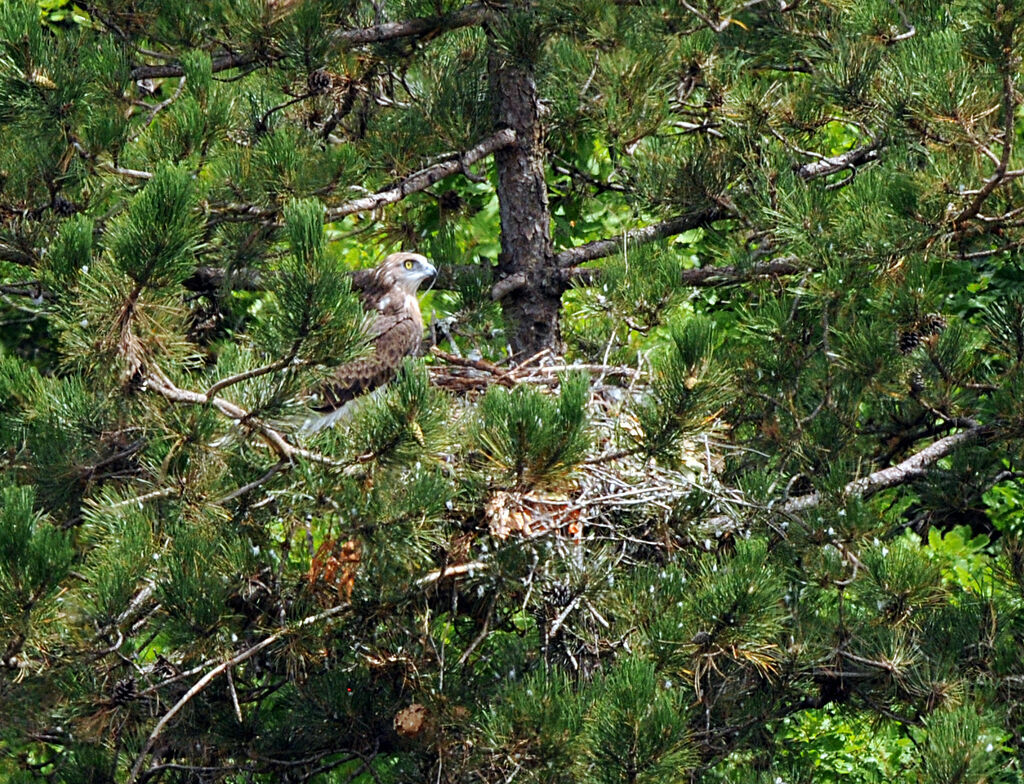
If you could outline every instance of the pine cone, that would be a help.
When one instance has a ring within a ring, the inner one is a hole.
[[[114,685],[111,694],[111,700],[114,705],[124,705],[131,702],[136,699],[138,695],[135,680],[132,676],[118,681]]]
[[[920,395],[925,389],[923,376],[920,373],[916,372],[909,377],[909,386],[911,395],[914,396]]]
[[[946,320],[940,313],[928,313],[918,325],[920,330],[928,335],[936,335],[942,332],[948,325]]]
[[[904,355],[910,354],[922,341],[922,335],[914,328],[906,330],[899,330],[897,337],[897,346],[900,353]]]
[[[330,90],[333,85],[333,77],[329,72],[323,69],[317,69],[309,74],[307,78],[307,86],[310,93],[319,94],[324,94]]]

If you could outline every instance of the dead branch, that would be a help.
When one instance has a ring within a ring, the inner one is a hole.
[[[446,31],[477,24],[483,21],[490,12],[484,3],[474,3],[449,14],[419,18],[401,22],[391,22],[360,29],[336,31],[329,36],[332,45],[343,48],[410,37],[425,37]],[[271,63],[284,57],[280,54],[265,52],[224,53],[212,59],[213,73],[217,73],[235,68],[246,67],[259,63]],[[185,76],[184,68],[179,62],[160,65],[144,65],[135,67],[130,74],[133,81],[148,79]]]
[[[486,360],[462,357],[445,352],[435,346],[431,348],[431,354],[440,358],[448,364],[475,369],[493,376],[493,383],[500,383],[505,386],[510,387],[514,386],[514,382],[509,377],[511,372]]]
[[[695,228],[706,227],[716,221],[730,217],[731,213],[724,208],[716,206],[656,224],[631,230],[618,237],[602,239],[561,251],[554,258],[557,267],[564,269],[575,267],[582,263],[615,254],[621,250],[624,243],[637,245],[676,235]]]
[[[432,165],[409,176],[390,188],[327,209],[324,216],[327,221],[337,221],[349,215],[378,209],[386,205],[395,203],[414,193],[422,191],[448,176],[461,172],[466,168],[492,153],[513,143],[515,139],[515,130],[503,129],[463,153],[451,156],[448,160]],[[260,221],[278,228],[282,225],[279,208],[245,204],[230,203],[211,207],[211,222],[231,222]]]
[[[994,432],[993,426],[974,424],[967,429],[940,439],[903,461],[897,464],[852,481],[843,487],[843,495],[847,497],[865,497],[891,487],[898,486],[922,475],[925,469],[963,445],[983,439]],[[820,493],[816,492],[794,498],[784,504],[781,510],[786,513],[794,513],[818,506],[823,499]]]
[[[682,285],[696,287],[716,287],[744,283],[758,278],[797,274],[811,271],[808,267],[800,265],[796,257],[788,256],[764,262],[759,262],[746,266],[703,267],[683,270],[680,277]],[[600,270],[588,268],[577,268],[567,271],[570,280],[578,285],[588,286],[595,285],[600,277]]]
[[[831,174],[846,169],[851,169],[860,164],[872,161],[878,158],[879,152],[879,145],[876,141],[867,145],[853,149],[839,155],[828,157],[824,157],[798,167],[795,172],[803,179],[807,180]]]

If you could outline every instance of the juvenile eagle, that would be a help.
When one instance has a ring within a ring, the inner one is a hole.
[[[302,428],[308,431],[317,430],[332,424],[343,415],[349,401],[386,383],[392,378],[405,356],[413,354],[419,347],[423,336],[423,322],[416,294],[421,283],[436,276],[436,270],[426,257],[416,253],[400,252],[389,255],[377,268],[355,271],[352,276],[352,289],[359,294],[363,307],[372,318],[368,333],[372,343],[372,351],[366,357],[341,365],[313,396],[312,407],[318,414],[306,421]]]

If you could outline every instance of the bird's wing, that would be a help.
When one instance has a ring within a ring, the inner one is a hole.
[[[423,323],[415,297],[406,298],[400,292],[391,291],[397,301],[378,313],[370,327],[369,334],[373,340],[373,348],[368,356],[339,366],[328,381],[318,390],[318,397],[314,409],[323,412],[332,411],[350,400],[387,382],[393,377],[404,357],[415,352],[422,339]]]

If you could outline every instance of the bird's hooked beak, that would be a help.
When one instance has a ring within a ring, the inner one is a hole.
[[[421,263],[424,275],[423,282],[426,283],[426,289],[423,291],[429,291],[432,287],[437,277],[437,268],[428,260],[424,259]]]

